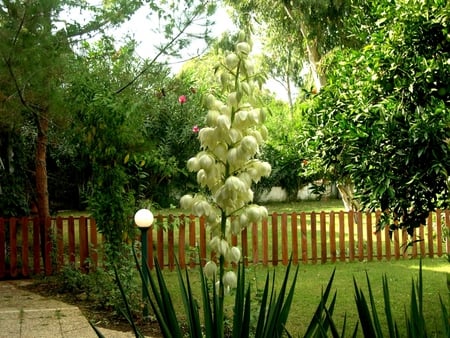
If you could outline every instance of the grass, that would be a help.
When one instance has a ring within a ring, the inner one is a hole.
[[[384,273],[388,278],[394,315],[398,322],[401,335],[406,337],[406,329],[404,325],[405,309],[409,308],[411,289],[411,281],[418,278],[419,259],[412,260],[387,261],[379,262],[360,262],[332,264],[301,265],[294,298],[287,324],[287,328],[294,337],[303,336],[313,315],[314,310],[319,303],[322,290],[325,288],[334,268],[337,270],[332,290],[337,292],[337,302],[333,318],[339,330],[341,329],[346,315],[348,324],[347,332],[351,332],[358,319],[354,297],[353,276],[357,281],[359,286],[367,293],[366,272],[370,279],[374,296],[377,301],[377,311],[384,324],[384,306],[381,280]],[[447,282],[447,273],[450,273],[450,266],[447,260],[441,258],[423,259],[424,300],[426,300],[424,306],[425,317],[428,331],[433,336],[441,336],[442,332],[438,329],[441,325],[439,295],[443,298],[449,308]],[[253,302],[257,301],[259,294],[262,290],[266,274],[275,270],[277,278],[276,282],[280,284],[286,267],[265,268],[261,266],[254,266],[247,269],[247,276],[252,280]],[[164,275],[172,293],[173,302],[180,302],[179,308],[182,308],[176,272],[165,271]],[[200,288],[197,276],[197,271],[190,271],[194,289],[199,292]],[[228,313],[232,311],[231,297],[229,297],[230,302],[227,306]],[[362,337],[361,330],[358,337]]]

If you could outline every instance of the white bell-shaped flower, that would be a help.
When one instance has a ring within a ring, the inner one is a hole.
[[[208,261],[205,265],[204,268],[204,272],[207,278],[213,280],[216,278],[217,272],[217,265],[216,263],[212,261]]]
[[[197,172],[200,168],[199,162],[198,159],[199,158],[193,157],[187,161],[187,167],[189,171],[193,172]]]
[[[187,210],[192,208],[194,201],[193,195],[187,194],[183,196],[182,196],[180,200],[180,204],[181,208]]]
[[[234,288],[238,287],[237,286],[237,277],[234,271],[228,271],[224,274],[223,279],[223,283],[225,287]]]
[[[239,248],[235,246],[234,246],[230,248],[227,259],[232,262],[234,263],[238,263],[240,260],[241,256],[241,252]]]
[[[206,125],[213,127],[217,126],[217,119],[220,114],[217,110],[209,110],[206,117]]]

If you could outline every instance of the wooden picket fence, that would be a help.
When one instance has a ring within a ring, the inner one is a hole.
[[[439,257],[450,253],[450,211],[437,210],[429,215],[427,225],[416,229],[414,236],[410,238],[403,230],[374,232],[380,213],[326,212],[274,213],[259,224],[252,224],[239,235],[231,238],[232,244],[241,248],[244,264],[261,264],[265,266],[287,265],[291,256],[294,264],[310,264],[332,262],[386,260],[416,257]],[[70,265],[87,272],[103,263],[102,246],[102,236],[98,233],[95,220],[87,217],[52,217],[45,220],[45,246],[40,246],[38,219],[24,217],[22,218],[0,218],[0,279],[24,277],[39,274],[50,275],[61,270],[65,266]],[[208,248],[209,234],[206,228],[204,219],[189,215],[176,215],[163,216],[159,215],[148,232],[148,261],[151,269],[155,258],[163,268],[174,269],[177,261],[182,268],[194,267],[216,257]]]

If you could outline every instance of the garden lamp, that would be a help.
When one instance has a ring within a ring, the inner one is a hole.
[[[134,216],[134,220],[141,232],[141,255],[143,274],[144,278],[142,282],[142,295],[144,306],[143,311],[143,315],[145,319],[149,314],[148,309],[148,305],[146,301],[145,294],[146,296],[145,289],[148,284],[148,278],[147,251],[147,233],[149,228],[152,224],[154,220],[154,217],[151,211],[147,209],[139,209]]]

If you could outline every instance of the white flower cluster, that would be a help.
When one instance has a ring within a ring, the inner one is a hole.
[[[252,184],[270,175],[271,165],[256,158],[262,145],[268,137],[268,130],[263,124],[266,118],[265,108],[254,108],[254,95],[257,86],[253,78],[255,74],[253,63],[248,58],[251,48],[251,44],[243,40],[236,45],[235,52],[226,56],[222,65],[219,77],[224,90],[227,94],[225,102],[210,94],[205,98],[208,111],[205,121],[206,126],[198,132],[202,150],[187,162],[188,171],[197,172],[197,183],[211,194],[207,197],[201,194],[183,196],[180,201],[182,208],[191,210],[197,216],[204,216],[212,235],[209,247],[227,262],[238,263],[241,257],[239,247],[231,246],[228,241],[232,234],[237,234],[251,223],[259,221],[267,216],[266,208],[252,204],[253,198]],[[233,288],[236,284],[236,276],[232,270],[221,276],[224,287]],[[205,273],[210,279],[217,274],[217,264],[211,261],[206,264]]]

